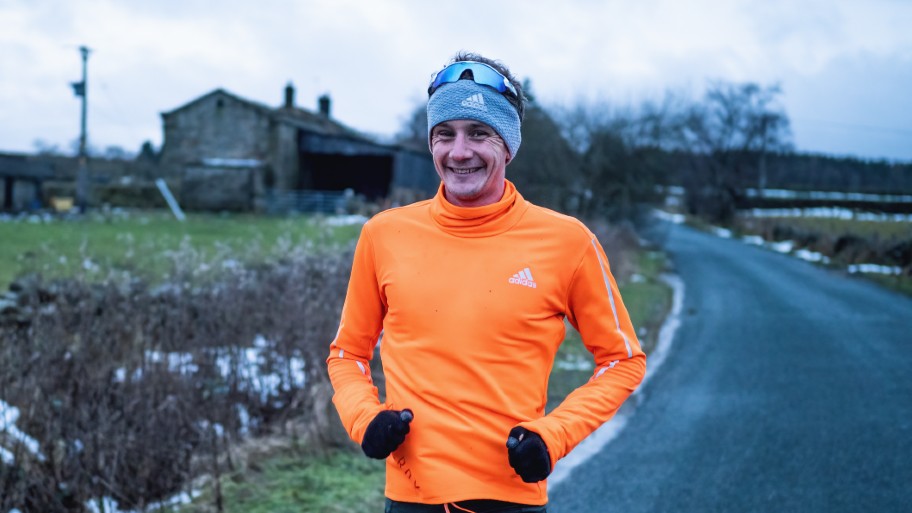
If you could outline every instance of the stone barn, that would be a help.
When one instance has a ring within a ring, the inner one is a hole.
[[[185,208],[212,210],[252,210],[268,211],[280,206],[306,210],[332,210],[348,191],[374,201],[405,193],[413,197],[430,197],[436,191],[438,180],[428,151],[381,143],[332,119],[330,97],[319,97],[317,112],[296,107],[294,87],[290,84],[284,90],[284,103],[278,107],[272,107],[242,98],[222,89],[217,89],[174,110],[162,114],[164,135],[160,164],[165,175],[177,187],[180,201]]]

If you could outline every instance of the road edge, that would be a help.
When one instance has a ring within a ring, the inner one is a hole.
[[[681,313],[685,292],[685,285],[678,275],[664,273],[659,277],[672,289],[673,295],[671,309],[660,329],[655,350],[647,358],[647,370],[642,382],[615,417],[601,426],[584,440],[566,456],[557,462],[548,480],[549,486],[554,487],[566,480],[574,469],[599,452],[622,432],[631,417],[636,413],[636,409],[643,399],[643,391],[646,384],[660,369],[672,347],[675,335],[681,323]]]

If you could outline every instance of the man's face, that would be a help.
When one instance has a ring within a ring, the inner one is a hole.
[[[437,125],[431,131],[431,149],[436,170],[445,186],[446,199],[455,205],[467,207],[474,207],[492,204],[500,200],[504,191],[505,168],[512,158],[504,142],[494,129],[483,123],[472,120],[450,120]]]

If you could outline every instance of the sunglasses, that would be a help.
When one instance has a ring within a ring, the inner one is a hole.
[[[480,62],[472,61],[460,61],[447,66],[435,74],[428,89],[429,95],[433,93],[437,88],[443,84],[455,82],[459,80],[463,73],[467,70],[471,71],[473,82],[491,87],[502,93],[511,92],[514,96],[518,96],[516,90],[506,77],[489,65]]]

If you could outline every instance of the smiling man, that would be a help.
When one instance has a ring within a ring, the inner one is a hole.
[[[474,512],[530,513],[547,511],[546,479],[554,464],[600,425],[609,420],[644,377],[645,359],[600,243],[580,221],[528,203],[506,177],[506,169],[520,147],[524,99],[521,86],[502,63],[463,52],[433,78],[428,91],[429,144],[441,183],[435,198],[380,213],[365,224],[358,243],[338,334],[332,343],[327,364],[335,394],[333,399],[346,430],[369,458],[387,459],[386,511],[407,513]],[[579,331],[597,366],[591,378],[545,416],[548,380],[557,349],[565,336],[565,319]],[[387,400],[381,403],[372,381],[369,364],[381,334]]]

